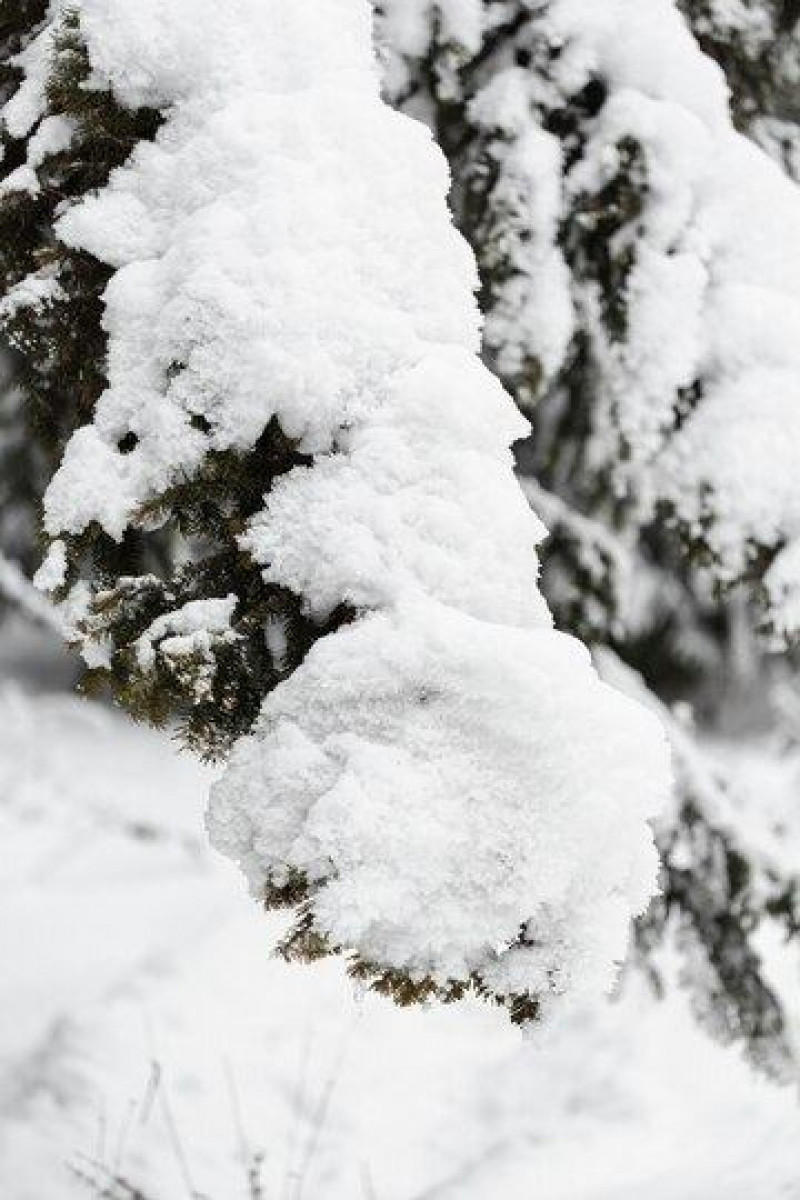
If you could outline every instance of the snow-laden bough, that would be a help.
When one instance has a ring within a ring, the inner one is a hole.
[[[306,959],[334,951],[348,955],[353,974],[401,1001],[484,993],[525,1021],[556,997],[607,990],[626,949],[629,925],[655,891],[657,864],[649,822],[669,788],[667,750],[659,723],[650,713],[600,682],[583,647],[555,630],[537,585],[536,545],[545,533],[515,483],[510,445],[528,429],[501,386],[480,363],[475,263],[449,218],[447,167],[422,126],[391,111],[380,99],[368,6],[361,0],[230,0],[222,22],[216,0],[82,0],[79,20],[96,81],[125,105],[157,108],[165,117],[154,142],[142,143],[104,189],[64,212],[57,230],[63,241],[115,268],[105,296],[109,383],[91,422],[74,435],[48,494],[46,520],[54,545],[44,579],[69,588],[65,609],[95,665],[109,650],[102,637],[103,587],[76,549],[88,529],[118,543],[133,529],[146,536],[177,487],[201,477],[213,455],[235,455],[243,465],[276,425],[301,461],[264,483],[263,501],[237,534],[238,553],[269,586],[295,598],[316,637],[289,670],[281,620],[264,617],[261,629],[277,675],[253,728],[236,746],[210,801],[209,827],[214,845],[240,863],[257,897],[298,911],[283,952]],[[161,613],[130,649],[139,671],[171,655],[177,677],[198,661],[198,700],[213,691],[217,653],[236,654],[251,601],[226,579],[217,592]],[[43,48],[33,43],[25,102],[34,115]]]

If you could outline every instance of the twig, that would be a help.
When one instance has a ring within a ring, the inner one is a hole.
[[[188,1195],[191,1200],[206,1200],[195,1186],[176,1120],[170,1102],[164,1073],[159,1056],[154,1028],[146,1010],[144,1011],[146,1034],[150,1044],[154,1083],[153,1090],[154,1101],[159,1104],[170,1143]]]
[[[51,630],[63,639],[64,633],[62,623],[57,611],[33,585],[17,564],[0,551],[0,593],[34,622]]]
[[[97,1200],[151,1200],[148,1196],[137,1187],[130,1183],[117,1173],[111,1171],[101,1163],[83,1156],[78,1157],[84,1159],[86,1166],[80,1166],[74,1163],[69,1164],[70,1171],[78,1181],[93,1192]]]
[[[295,1185],[292,1200],[302,1200],[306,1179],[317,1152],[321,1135],[326,1123],[331,1103],[349,1045],[351,1030],[343,1040],[333,1068],[326,1081],[313,1114],[308,1141],[298,1170],[294,1180]]]
[[[250,1200],[265,1200],[265,1195],[262,1176],[263,1154],[252,1150],[247,1136],[240,1096],[235,1077],[229,1059],[223,1059],[223,1066],[234,1118],[234,1124],[239,1145],[241,1158],[246,1173]]]

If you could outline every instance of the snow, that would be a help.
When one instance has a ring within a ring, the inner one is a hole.
[[[48,157],[68,150],[75,135],[75,123],[65,116],[50,116],[42,120],[28,142],[28,166],[34,170],[43,164]]]
[[[373,996],[356,1001],[333,963],[293,968],[270,955],[282,922],[265,918],[240,894],[232,868],[207,850],[201,812],[209,774],[158,736],[98,707],[50,692],[33,695],[10,682],[7,652],[21,643],[8,629],[0,644],[4,684],[0,701],[0,817],[3,846],[0,952],[4,966],[0,1048],[0,1186],[5,1200],[77,1200],[93,1193],[73,1173],[117,1172],[152,1200],[174,1200],[192,1188],[213,1200],[247,1195],[246,1164],[262,1153],[264,1194],[303,1200],[348,1200],[375,1195],[384,1200],[524,1200],[532,1194],[563,1200],[793,1200],[800,1195],[800,1120],[795,1093],[753,1077],[735,1050],[719,1048],[699,1032],[678,995],[658,1005],[632,977],[616,1003],[575,1010],[534,1042],[524,1040],[493,1010],[476,1004],[401,1011]],[[738,768],[762,778],[761,767],[739,746]]]
[[[765,154],[732,130],[719,69],[701,54],[669,4],[592,6],[578,0],[555,6],[555,25],[561,37],[574,40],[613,88],[593,127],[583,159],[567,180],[568,197],[599,190],[615,169],[612,148],[629,135],[645,149],[648,192],[637,235],[637,258],[629,286],[631,322],[624,346],[606,345],[601,363],[607,378],[607,399],[598,418],[599,431],[616,421],[632,453],[616,485],[639,503],[645,516],[659,500],[671,502],[677,519],[709,541],[718,575],[727,582],[746,573],[755,544],[778,548],[800,536],[800,498],[793,454],[800,411],[800,191]],[[702,380],[704,397],[678,430],[674,425],[675,395],[696,380]],[[600,456],[615,453],[600,432]]]
[[[387,380],[385,402],[365,421],[342,434],[338,453],[318,460],[312,469],[297,469],[278,481],[241,542],[265,568],[265,577],[302,595],[311,614],[322,619],[344,599],[356,608],[388,607],[399,598],[422,593],[436,601],[487,621],[516,626],[549,626],[551,619],[537,589],[534,547],[546,535],[543,525],[530,513],[513,478],[507,445],[526,427],[501,388],[475,358],[449,347]]]
[[[95,523],[118,541],[130,526],[152,527],[144,510],[178,480],[193,477],[211,451],[249,452],[273,419],[311,463],[280,477],[239,541],[270,582],[295,593],[314,622],[347,608],[356,618],[316,643],[301,666],[269,696],[253,735],[240,743],[213,795],[209,823],[215,845],[241,862],[257,897],[300,876],[311,891],[303,916],[333,945],[376,967],[441,985],[476,983],[510,1008],[529,995],[545,1008],[610,988],[627,946],[630,918],[643,910],[657,883],[650,819],[669,792],[668,753],[658,720],[600,683],[585,651],[556,632],[537,586],[536,546],[545,533],[514,481],[511,446],[529,427],[480,360],[475,262],[449,219],[447,166],[423,126],[391,111],[380,99],[368,6],[360,0],[235,1],[220,24],[215,0],[120,2],[82,0],[81,21],[96,86],[110,87],[123,104],[160,107],[166,118],[154,142],[141,144],[105,188],[63,211],[58,237],[115,269],[105,295],[109,384],[90,423],[72,437],[46,497],[46,529],[55,542],[43,579],[63,578],[63,540]],[[199,652],[212,674],[216,640],[228,638],[237,598],[231,594],[162,615],[134,646],[141,667]],[[66,600],[65,619],[73,630],[93,593],[82,578]],[[103,664],[112,651],[94,618],[87,660]],[[526,172],[554,153],[550,144],[526,148]],[[452,4],[453,21],[472,9]]]
[[[215,844],[240,863],[256,895],[301,873],[310,881],[315,928],[364,958],[445,984],[475,976],[502,1000],[531,992],[551,1019],[525,1044],[498,1011],[474,1003],[401,1012],[372,995],[354,999],[338,963],[293,969],[269,953],[287,930],[241,894],[236,872],[208,850],[201,816],[210,773],[108,710],[54,694],[33,696],[7,681],[18,646],[0,648],[0,820],[4,1002],[0,1030],[0,1187],[10,1200],[72,1200],[119,1175],[151,1200],[243,1194],[262,1154],[266,1195],[325,1200],[364,1197],[550,1200],[792,1200],[800,1195],[800,1133],[796,1089],[775,1090],[698,1033],[674,987],[660,1008],[630,978],[617,1005],[598,1007],[625,953],[630,919],[652,896],[656,868],[650,828],[666,793],[666,750],[657,719],[600,680],[579,644],[555,632],[537,589],[534,548],[545,532],[512,483],[510,444],[526,427],[478,361],[473,264],[446,219],[446,172],[424,133],[378,105],[365,8],[353,0],[231,1],[222,24],[212,1],[83,0],[95,76],[128,103],[158,103],[170,113],[155,145],[142,147],[107,189],[62,217],[62,235],[116,269],[107,298],[112,380],[94,424],[76,435],[48,504],[52,534],[77,533],[94,519],[119,538],[144,504],[214,449],[248,450],[274,415],[315,462],[278,483],[241,541],[271,581],[301,593],[309,616],[322,621],[344,602],[355,619],[316,643],[300,668],[269,696],[258,724],[215,783],[207,819]],[[633,282],[641,291],[630,361],[609,361],[637,448],[664,473],[644,503],[674,487],[690,521],[696,475],[683,476],[678,445],[691,446],[716,497],[714,536],[724,568],[733,574],[754,511],[760,537],[792,539],[795,515],[786,433],[791,430],[793,264],[771,258],[772,240],[735,246],[739,199],[708,191],[704,164],[730,149],[729,183],[748,197],[769,178],[728,131],[719,78],[699,61],[675,68],[690,46],[661,3],[628,25],[631,4],[561,2],[554,16],[592,34],[563,65],[577,77],[607,61],[617,91],[597,125],[582,187],[614,170],[613,139],[635,121],[655,166],[647,245]],[[569,339],[575,308],[559,254],[547,246],[558,225],[561,161],[554,140],[536,133],[518,149],[509,185],[533,203],[546,229],[509,296],[534,318],[546,285],[564,293],[538,343],[552,372]],[[227,594],[162,615],[136,643],[139,663],[202,654],[230,635],[238,598]],[[763,855],[790,855],[799,831],[781,818],[797,792],[797,752],[787,779],[729,746],[720,750],[747,789],[767,786],[772,832]],[[664,391],[684,386],[705,359],[720,364],[717,382],[663,455]],[[43,37],[9,119],[23,132],[41,115]],[[795,539],[767,576],[790,628],[797,603]],[[442,31],[478,48],[480,5],[449,0]],[[67,543],[56,537],[40,582],[56,588],[65,580]],[[65,128],[43,128],[27,169],[70,135]],[[285,630],[272,618],[264,632],[278,662],[286,656]],[[82,580],[64,610],[71,625],[91,596]],[[776,946],[774,963],[796,989],[797,960]],[[781,322],[752,320],[752,296],[781,312]],[[641,57],[637,37],[654,22],[659,46]],[[409,36],[432,5],[409,3]],[[22,583],[0,558],[0,587]],[[718,453],[717,428],[730,421],[730,439]],[[132,430],[139,440],[128,454],[117,443]],[[740,505],[741,473],[754,495]]]
[[[34,586],[43,593],[54,592],[64,585],[67,571],[67,561],[66,548],[63,541],[55,540],[48,548],[47,553],[34,578]]]
[[[650,897],[656,864],[645,822],[660,804],[663,759],[644,712],[595,680],[586,653],[573,639],[546,631],[513,631],[426,607],[363,619],[336,637],[319,641],[300,670],[268,699],[253,735],[238,745],[210,807],[210,829],[215,846],[239,859],[257,897],[269,880],[279,883],[296,870],[320,888],[315,894],[316,927],[338,944],[355,945],[363,956],[445,984],[477,973],[500,995],[608,990],[627,947],[629,914],[642,911]],[[520,923],[527,922],[529,944],[517,945]]]
[[[483,265],[488,272],[505,260],[514,263],[514,275],[501,287],[485,320],[484,344],[503,379],[523,378],[527,361],[535,356],[547,378],[554,376],[562,365],[575,329],[573,303],[570,294],[568,268],[557,242],[561,215],[562,149],[557,137],[531,124],[528,74],[519,68],[502,72],[481,90],[470,106],[470,117],[488,139],[487,154],[500,166],[492,197],[500,215],[491,243],[491,257]]]
[[[250,1],[216,41],[197,34],[214,19],[213,12],[174,10],[169,22],[183,22],[153,46],[146,12],[121,5],[88,5],[84,22],[95,71],[128,102],[169,102],[176,107],[155,145],[143,145],[104,191],[65,213],[58,226],[61,238],[119,268],[106,295],[110,386],[99,405],[94,425],[79,432],[49,493],[48,517],[50,532],[77,531],[94,519],[117,539],[139,506],[198,465],[208,450],[249,449],[273,416],[304,453],[330,452],[344,428],[364,418],[395,371],[416,365],[432,342],[475,350],[478,339],[476,312],[467,299],[475,279],[469,251],[451,229],[443,198],[447,170],[421,127],[394,115],[377,101],[368,37],[368,10],[352,0],[293,10]],[[117,442],[132,429],[140,442],[128,455],[118,451]],[[191,416],[203,416],[212,428],[207,436],[191,426]],[[142,62],[153,77],[143,92]],[[89,479],[100,476],[106,486],[93,489]]]
[[[408,0],[403,4],[381,3],[383,25],[389,46],[413,56],[422,56],[428,48],[431,24],[434,19],[439,23],[441,42],[445,44],[451,43],[473,54],[479,49],[487,18],[482,0]]]
[[[21,309],[43,307],[58,300],[64,295],[58,281],[45,271],[24,278],[4,294],[0,303],[0,313],[5,320],[13,319]]]
[[[232,640],[237,636],[230,626],[237,601],[236,595],[231,594],[223,599],[193,601],[153,621],[145,633],[136,642],[136,652],[139,663],[144,669],[151,669],[158,653],[170,658],[179,658],[197,653],[209,655],[214,639]]]
[[[27,193],[33,196],[37,195],[40,189],[36,173],[26,164],[4,176],[0,184],[0,196],[4,197],[12,193]]]
[[[607,0],[600,6],[589,0],[557,0],[547,15],[555,39],[567,42],[567,58],[575,64],[567,67],[585,76],[594,70],[610,83],[614,92],[629,89],[668,106],[678,105],[708,127],[726,134],[731,131],[727,109],[727,87],[721,70],[711,59],[700,53],[688,28],[677,12],[673,0],[651,0],[647,6],[637,5],[634,0]]]
[[[48,24],[32,38],[13,62],[22,74],[21,82],[2,110],[2,121],[11,139],[20,140],[30,134],[42,117],[45,107],[45,88],[52,49],[52,27]]]

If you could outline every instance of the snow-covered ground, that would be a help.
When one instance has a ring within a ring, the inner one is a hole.
[[[779,1089],[753,1076],[736,1051],[719,1048],[698,1031],[682,1002],[655,1003],[639,986],[628,986],[621,1001],[594,1012],[572,1012],[547,1034],[524,1042],[499,1013],[480,1006],[402,1012],[372,997],[355,999],[338,963],[291,968],[270,955],[281,922],[260,913],[244,894],[239,874],[206,848],[202,807],[210,775],[159,735],[135,727],[114,713],[56,690],[51,650],[37,652],[37,637],[15,630],[0,648],[0,988],[0,1195],[3,1200],[64,1200],[100,1194],[119,1200],[237,1200],[649,1200],[792,1200],[800,1195],[800,1106],[792,1089]],[[115,1174],[141,1191],[111,1185]]]

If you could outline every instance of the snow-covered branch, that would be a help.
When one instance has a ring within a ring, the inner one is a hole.
[[[46,498],[46,525],[54,542],[45,578],[64,593],[93,664],[104,666],[131,707],[157,720],[173,711],[184,717],[201,749],[242,730],[213,798],[208,821],[214,843],[240,862],[257,897],[298,911],[284,951],[295,958],[346,952],[354,974],[402,1003],[474,990],[504,1003],[515,1020],[528,1020],[563,994],[608,989],[626,949],[631,921],[652,895],[657,865],[649,823],[669,787],[667,749],[656,719],[598,679],[585,648],[553,628],[537,584],[536,545],[544,530],[517,486],[509,447],[528,427],[480,359],[474,262],[447,213],[447,167],[423,126],[395,113],[379,99],[368,6],[360,0],[237,1],[220,26],[215,0],[183,2],[83,0],[79,26],[95,85],[128,107],[159,110],[163,125],[107,183],[61,213],[54,228],[62,244],[113,268],[105,298],[109,380],[92,420],[73,436]],[[155,526],[205,538],[166,581],[124,560],[128,544],[141,555]]]

